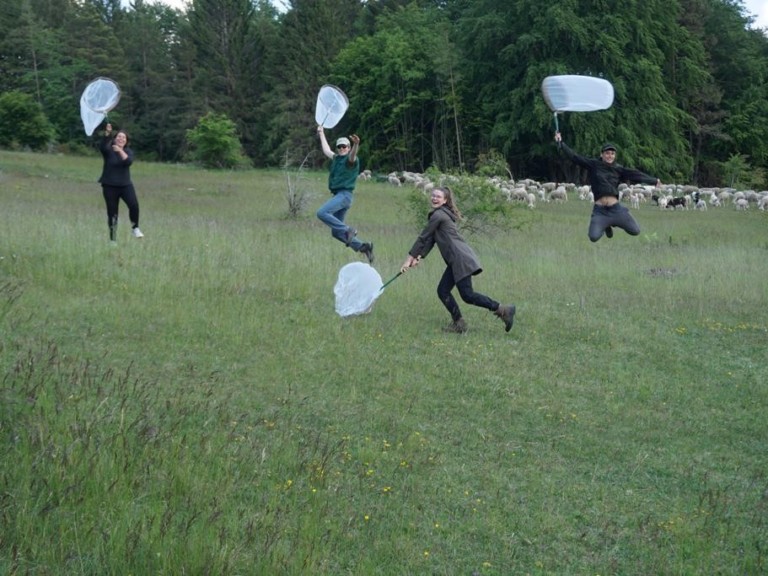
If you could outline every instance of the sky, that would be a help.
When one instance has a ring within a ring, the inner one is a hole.
[[[744,4],[748,12],[757,17],[753,27],[760,28],[764,28],[768,27],[768,0],[745,0]]]
[[[758,28],[768,28],[768,0],[744,0],[743,4],[749,13],[756,17],[753,27]],[[175,8],[182,8],[187,5],[188,0],[148,0],[157,3],[162,3]],[[129,5],[130,0],[122,0],[123,5]],[[282,4],[281,0],[277,0],[274,2],[278,7]]]

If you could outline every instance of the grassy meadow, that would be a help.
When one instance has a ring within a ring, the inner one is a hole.
[[[333,289],[340,267],[362,257],[343,247],[313,215],[327,196],[325,172],[308,172],[298,184],[312,196],[300,218],[288,219],[287,178],[283,171],[218,172],[138,161],[133,170],[145,239],[133,240],[124,203],[117,246],[110,246],[98,177],[102,160],[0,151],[0,575],[278,575],[754,575],[768,572],[768,216],[757,210],[664,211],[646,204],[634,213],[644,233],[590,243],[586,235],[590,206],[582,201],[537,206],[529,225],[503,234],[468,237],[486,269],[473,286],[497,300],[518,305],[511,333],[489,312],[463,305],[470,332],[461,336],[441,331],[450,319],[434,293],[444,266],[436,249],[418,268],[392,282],[367,315],[342,319],[335,313]],[[385,281],[397,272],[418,231],[405,210],[408,189],[361,181],[347,221],[375,245],[376,267]]]

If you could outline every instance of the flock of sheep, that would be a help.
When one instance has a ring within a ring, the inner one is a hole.
[[[661,209],[696,210],[707,210],[709,206],[714,207],[732,206],[737,210],[747,210],[753,205],[764,212],[768,207],[768,190],[757,192],[753,190],[740,191],[734,188],[700,188],[696,186],[669,184],[659,187],[644,185],[634,185],[620,184],[619,189],[619,200],[630,203],[632,208],[639,208],[641,203],[649,202],[656,205]],[[490,180],[510,201],[524,203],[531,209],[535,208],[537,203],[564,202],[575,195],[581,200],[595,202],[589,185],[578,185],[570,183],[539,182],[529,179],[516,181],[493,176]],[[411,185],[427,193],[436,185],[427,175],[404,171],[399,173],[393,172],[387,175],[386,179],[389,184],[396,186]],[[373,177],[371,171],[365,170],[360,175],[361,179],[369,180]],[[450,176],[443,176],[442,179],[449,180]]]

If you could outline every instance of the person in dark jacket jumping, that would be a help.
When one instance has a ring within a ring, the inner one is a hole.
[[[588,233],[589,239],[594,243],[605,234],[610,239],[613,235],[612,226],[621,228],[634,237],[640,233],[640,228],[626,207],[620,204],[618,186],[620,182],[651,184],[661,187],[661,180],[637,170],[626,168],[616,163],[616,146],[608,143],[602,146],[600,158],[587,158],[577,154],[563,142],[560,132],[555,132],[555,140],[563,153],[574,163],[587,169],[591,190],[594,196],[594,203]]]
[[[110,241],[116,242],[119,202],[122,199],[128,207],[130,220],[132,224],[132,235],[136,238],[143,238],[144,236],[139,227],[139,205],[134,186],[131,179],[130,168],[133,162],[133,152],[128,146],[128,134],[121,129],[112,138],[112,124],[106,124],[104,136],[100,145],[100,150],[104,160],[102,174],[98,180],[101,184],[107,211]]]
[[[332,236],[356,252],[364,254],[371,265],[374,261],[373,242],[364,242],[357,238],[357,230],[345,224],[344,219],[353,201],[353,194],[360,169],[360,160],[358,154],[360,139],[355,133],[348,137],[339,137],[336,142],[336,154],[332,151],[328,143],[322,126],[318,126],[317,130],[324,155],[330,159],[329,178],[328,184],[332,197],[319,208],[316,215],[323,223],[330,227]]]
[[[453,288],[457,287],[462,300],[469,304],[490,310],[503,321],[507,332],[512,328],[517,307],[513,305],[506,306],[480,293],[474,291],[471,277],[482,273],[482,268],[476,255],[460,234],[456,223],[462,216],[457,207],[451,190],[447,187],[437,187],[432,190],[430,201],[432,209],[428,217],[428,222],[411,248],[408,256],[401,267],[401,272],[406,272],[409,268],[417,266],[429,253],[436,243],[447,266],[437,287],[437,293],[442,303],[451,315],[452,323],[445,330],[449,332],[464,333],[468,329],[457,302],[451,293]]]

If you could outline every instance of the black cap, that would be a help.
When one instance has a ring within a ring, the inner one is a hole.
[[[616,151],[616,146],[610,143],[607,143],[602,146],[601,152],[604,152],[610,150]]]

